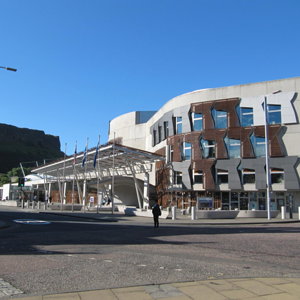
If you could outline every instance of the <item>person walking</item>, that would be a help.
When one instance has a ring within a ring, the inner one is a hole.
[[[154,221],[154,225],[155,229],[157,227],[159,227],[159,216],[161,215],[161,211],[157,200],[155,200],[155,203],[153,207],[152,208],[152,212]]]

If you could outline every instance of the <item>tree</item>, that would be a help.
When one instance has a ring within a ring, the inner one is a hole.
[[[11,177],[24,177],[22,170],[19,166],[18,168],[14,168],[11,170],[6,173],[8,174],[0,174],[0,186],[4,186],[3,185],[8,183],[11,182]],[[23,168],[25,175],[26,175],[30,174],[31,170],[30,168]]]

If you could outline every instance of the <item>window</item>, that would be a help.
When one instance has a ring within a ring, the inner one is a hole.
[[[241,107],[240,108],[240,122],[242,127],[254,126],[253,125],[253,108]]]
[[[272,168],[271,171],[271,180],[272,184],[281,183],[285,182],[284,181],[284,173],[283,169]]]
[[[164,124],[164,138],[167,138],[169,136],[169,132],[168,121],[166,121],[162,124]]]
[[[204,139],[200,139],[200,145],[202,150],[202,154],[203,158],[215,158],[215,141],[206,140]]]
[[[182,132],[182,117],[176,117],[176,134],[181,134]]]
[[[268,105],[268,124],[281,124],[281,105]]]
[[[212,109],[212,116],[214,120],[215,128],[221,129],[222,128],[227,128],[227,112],[223,111],[219,111],[214,109]]]
[[[195,131],[199,131],[203,129],[203,118],[202,114],[198,113],[192,113],[192,118],[193,130]]]
[[[183,142],[182,146],[181,157],[182,155],[182,160],[187,160],[191,159],[192,153],[192,147],[191,143]]]
[[[228,156],[231,158],[240,158],[240,140],[235,139],[225,138],[225,143],[227,148]]]
[[[158,126],[158,142],[159,144],[162,140],[162,127],[160,126]]]
[[[253,169],[243,169],[242,172],[242,180],[243,184],[254,184],[255,182],[255,170]]]
[[[230,207],[231,210],[234,210],[239,208],[238,199],[238,193],[236,192],[231,192],[231,196]]]
[[[193,183],[196,184],[203,184],[203,172],[201,171],[195,171],[194,169],[193,174]]]
[[[179,185],[182,184],[182,172],[174,171],[174,181],[173,181],[175,185]]]
[[[169,147],[169,161],[173,161],[173,156],[174,152],[173,147],[171,144]]]
[[[247,192],[241,192],[240,195],[240,200],[239,198],[240,206],[240,210],[248,210],[249,208],[249,193]]]
[[[153,130],[153,141],[154,147],[157,143],[157,134],[156,130]]]
[[[226,183],[228,183],[228,170],[217,169],[216,172],[216,182],[218,185]]]
[[[265,138],[263,137],[258,137],[252,134],[250,138],[254,152],[256,157],[261,157],[265,156]]]

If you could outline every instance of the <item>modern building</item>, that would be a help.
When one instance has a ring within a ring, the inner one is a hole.
[[[267,195],[270,195],[270,210],[279,210],[281,206],[292,206],[295,212],[300,203],[299,167],[300,145],[300,127],[299,123],[300,101],[300,77],[286,79],[225,87],[199,90],[184,94],[171,99],[156,112],[132,112],[117,117],[110,122],[109,139],[126,146],[165,155],[166,161],[156,163],[156,169],[151,172],[149,182],[156,190],[156,195],[163,206],[177,205],[185,208],[195,204],[200,209],[238,210],[242,211],[267,210]]]

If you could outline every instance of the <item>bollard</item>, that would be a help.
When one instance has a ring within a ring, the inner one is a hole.
[[[172,211],[172,220],[176,220],[176,206],[172,206],[171,213]]]
[[[21,203],[22,209],[24,209],[24,200],[22,198]]]
[[[298,217],[300,221],[300,205],[298,208]]]
[[[32,201],[32,209],[35,209],[35,201]]]
[[[40,210],[40,201],[38,201],[37,204],[37,209]]]
[[[283,221],[286,217],[286,210],[285,206],[281,206],[281,219],[283,219]]]
[[[196,220],[196,213],[195,206],[192,206],[191,209],[191,220]]]

